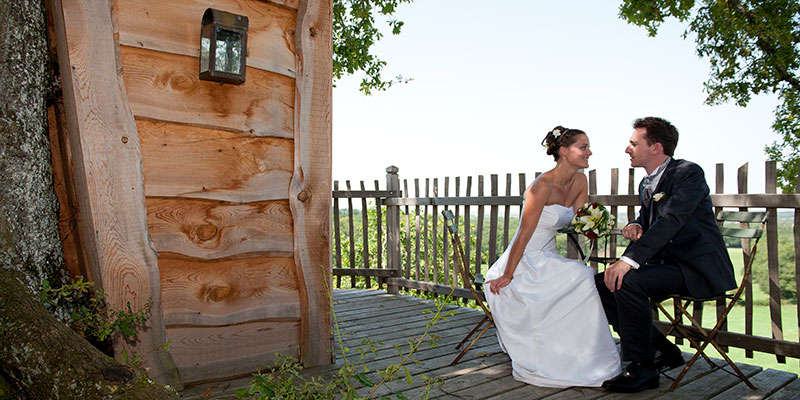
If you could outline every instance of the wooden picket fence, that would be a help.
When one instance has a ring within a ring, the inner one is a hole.
[[[501,194],[499,175],[489,175],[488,184],[484,176],[466,177],[401,180],[396,166],[387,167],[385,187],[376,180],[369,190],[363,181],[354,189],[348,180],[341,189],[338,181],[334,181],[333,200],[333,270],[335,287],[369,287],[386,285],[387,292],[397,293],[401,290],[447,295],[472,300],[472,295],[459,275],[458,266],[441,213],[445,209],[453,210],[459,225],[459,232],[471,270],[477,275],[499,257],[513,236],[512,213],[517,218],[521,213],[522,197],[529,178],[523,173],[517,174],[515,183],[512,174],[506,174]],[[753,351],[775,354],[779,362],[785,362],[785,357],[800,358],[800,337],[784,338],[779,279],[779,269],[794,268],[796,277],[800,277],[800,189],[793,194],[777,194],[777,162],[766,161],[765,193],[748,194],[748,163],[737,170],[737,194],[723,194],[724,183],[723,164],[717,164],[711,198],[717,212],[724,208],[744,211],[750,209],[767,210],[766,237],[760,242],[758,253],[767,252],[771,337],[753,335],[754,306],[752,281],[748,283],[744,294],[745,326],[743,332],[725,331],[718,333],[719,344],[745,349],[747,357],[752,357]],[[633,168],[629,169],[624,195],[620,193],[619,169],[611,169],[610,194],[597,194],[597,171],[589,171],[589,200],[603,203],[613,215],[631,220],[637,216],[639,202]],[[794,211],[793,232],[795,265],[778,265],[777,209],[790,209]],[[617,257],[616,237],[612,236],[602,242],[583,246],[597,256]],[[800,279],[796,279],[798,300],[795,309],[800,322]],[[577,253],[572,246],[567,246],[568,256],[574,257]],[[695,316],[702,319],[702,309],[694,309]],[[361,209],[360,222],[355,216],[355,209]],[[602,270],[603,265],[590,264],[593,268]],[[749,255],[743,251],[745,262]]]

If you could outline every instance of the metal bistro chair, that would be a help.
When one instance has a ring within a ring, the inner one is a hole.
[[[459,273],[464,283],[470,291],[475,301],[484,313],[484,317],[481,320],[462,340],[456,347],[456,350],[460,348],[474,335],[474,338],[463,348],[450,365],[455,365],[477,341],[481,337],[483,336],[494,323],[492,317],[482,290],[483,278],[480,272],[477,276],[473,276],[469,270],[469,264],[465,255],[463,247],[458,234],[458,225],[453,213],[449,210],[442,211],[450,236],[453,247],[456,251]],[[481,329],[477,335],[474,334],[480,329]]]
[[[762,235],[767,216],[767,212],[739,212],[721,211],[717,216],[718,222],[736,222],[740,223],[741,228],[736,228],[720,226],[722,236],[746,239],[754,239],[751,248],[749,257],[745,266],[743,275],[737,291],[733,295],[727,294],[709,298],[695,298],[687,296],[670,296],[673,300],[679,315],[686,316],[702,337],[702,344],[697,343],[693,335],[689,333],[679,319],[672,316],[659,301],[655,306],[664,314],[671,324],[665,335],[668,335],[676,330],[684,337],[689,340],[692,346],[696,349],[695,353],[669,388],[670,391],[674,391],[687,372],[701,355],[712,368],[718,368],[738,377],[752,389],[757,389],[728,356],[715,339],[717,333],[726,320],[728,314],[740,297],[751,274],[752,266],[756,253],[758,241]],[[710,332],[704,329],[688,310],[691,304],[695,303],[701,306],[705,302],[718,300],[727,301],[727,306]],[[731,372],[716,364],[703,352],[710,343],[736,373]],[[758,228],[750,228],[750,223],[760,224]]]

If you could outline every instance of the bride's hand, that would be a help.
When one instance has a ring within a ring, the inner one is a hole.
[[[488,281],[490,292],[496,295],[500,293],[500,289],[510,284],[512,279],[504,275],[502,275],[496,279]]]

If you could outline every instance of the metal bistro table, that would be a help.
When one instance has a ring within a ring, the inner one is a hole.
[[[587,259],[583,249],[578,241],[577,236],[578,234],[572,227],[568,226],[561,229],[557,232],[566,234],[569,241],[575,247],[579,254],[580,260],[587,260],[587,262],[595,262],[607,265],[617,261],[619,257],[595,257],[591,256]],[[610,231],[609,235],[621,235],[621,229],[615,228]],[[591,253],[592,249],[590,247],[589,252]]]

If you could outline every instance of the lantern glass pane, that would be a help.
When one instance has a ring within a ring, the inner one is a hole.
[[[209,69],[209,58],[211,41],[210,38],[211,29],[211,25],[207,25],[203,27],[201,35],[200,63],[200,72],[207,72]]]
[[[240,69],[242,53],[242,33],[218,27],[216,37],[215,70],[235,74],[240,74]]]

